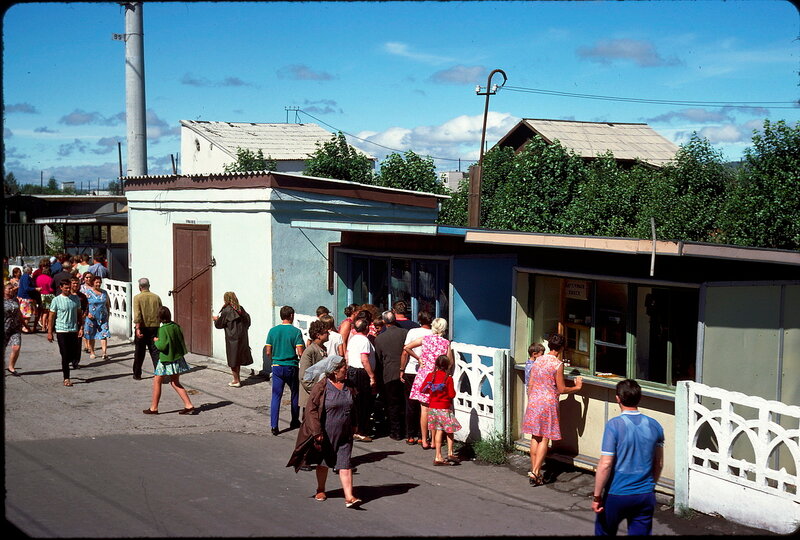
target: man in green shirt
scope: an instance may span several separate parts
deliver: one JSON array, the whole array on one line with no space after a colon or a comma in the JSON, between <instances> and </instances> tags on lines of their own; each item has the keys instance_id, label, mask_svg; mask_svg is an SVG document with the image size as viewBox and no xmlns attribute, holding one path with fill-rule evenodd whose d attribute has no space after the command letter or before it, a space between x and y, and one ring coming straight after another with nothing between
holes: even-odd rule
<instances>
[{"instance_id":1,"label":"man in green shirt","mask_svg":"<svg viewBox=\"0 0 800 540\"><path fill-rule=\"evenodd\" d=\"M290 306L283 306L280 311L282 323L270 329L266 341L266 362L264 368L271 364L272 380L272 392L270 416L272 435L279 435L278 423L280 404L283 396L284 386L288 385L291 393L291 415L290 430L300 426L298 401L299 393L299 358L304 351L304 344L301 330L293 325L295 310Z\"/></svg>"},{"instance_id":2,"label":"man in green shirt","mask_svg":"<svg viewBox=\"0 0 800 540\"><path fill-rule=\"evenodd\" d=\"M65 279L58 283L61 293L52 300L50 306L51 316L49 322L47 340L54 342L54 330L56 335L62 362L62 371L64 378L64 386L73 386L70 380L70 365L76 369L79 363L81 348L81 338L83 334L83 313L80 307L80 298L76 295L71 295L71 285L69 279Z\"/></svg>"}]
</instances>

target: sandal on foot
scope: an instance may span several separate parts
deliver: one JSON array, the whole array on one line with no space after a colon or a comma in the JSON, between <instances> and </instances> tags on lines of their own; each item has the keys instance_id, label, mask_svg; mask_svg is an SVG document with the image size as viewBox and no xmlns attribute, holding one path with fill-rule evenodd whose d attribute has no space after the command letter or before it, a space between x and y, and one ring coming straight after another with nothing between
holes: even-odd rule
<instances>
[{"instance_id":1,"label":"sandal on foot","mask_svg":"<svg viewBox=\"0 0 800 540\"><path fill-rule=\"evenodd\" d=\"M144 412L142 413L150 415L155 415L159 414L157 410L155 411L154 411L149 408L142 411Z\"/></svg>"},{"instance_id":2,"label":"sandal on foot","mask_svg":"<svg viewBox=\"0 0 800 540\"><path fill-rule=\"evenodd\" d=\"M72 387L73 385L73 384L69 379L65 379L63 385L63 386L68 387Z\"/></svg>"},{"instance_id":3,"label":"sandal on foot","mask_svg":"<svg viewBox=\"0 0 800 540\"><path fill-rule=\"evenodd\" d=\"M446 459L441 461L435 460L433 461L433 465L436 466L452 466L456 464Z\"/></svg>"},{"instance_id":4,"label":"sandal on foot","mask_svg":"<svg viewBox=\"0 0 800 540\"><path fill-rule=\"evenodd\" d=\"M178 412L178 414L185 415L189 414L191 415L198 414L197 408L196 407L192 407L190 408L185 408L182 410Z\"/></svg>"},{"instance_id":5,"label":"sandal on foot","mask_svg":"<svg viewBox=\"0 0 800 540\"><path fill-rule=\"evenodd\" d=\"M459 463L461 462L461 459L456 455L448 455L446 459L449 460Z\"/></svg>"},{"instance_id":6,"label":"sandal on foot","mask_svg":"<svg viewBox=\"0 0 800 540\"><path fill-rule=\"evenodd\" d=\"M347 508L351 508L363 502L362 501L362 500L358 498L355 498L349 501L345 501L346 507Z\"/></svg>"},{"instance_id":7,"label":"sandal on foot","mask_svg":"<svg viewBox=\"0 0 800 540\"><path fill-rule=\"evenodd\" d=\"M316 501L323 501L327 500L327 497L324 491L317 490L315 495L314 498Z\"/></svg>"},{"instance_id":8,"label":"sandal on foot","mask_svg":"<svg viewBox=\"0 0 800 540\"><path fill-rule=\"evenodd\" d=\"M540 486L544 484L544 480L541 474L535 474L531 472L528 473L529 479L529 481L530 485L535 486Z\"/></svg>"},{"instance_id":9,"label":"sandal on foot","mask_svg":"<svg viewBox=\"0 0 800 540\"><path fill-rule=\"evenodd\" d=\"M451 456L449 456L444 460L447 464L452 465L458 465L460 464L460 460Z\"/></svg>"}]
</instances>

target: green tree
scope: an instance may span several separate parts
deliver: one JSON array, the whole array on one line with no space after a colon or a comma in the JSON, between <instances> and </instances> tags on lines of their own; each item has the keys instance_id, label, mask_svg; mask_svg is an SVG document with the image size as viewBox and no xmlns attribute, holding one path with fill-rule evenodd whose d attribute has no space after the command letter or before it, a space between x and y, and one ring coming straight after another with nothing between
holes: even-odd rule
<instances>
[{"instance_id":1,"label":"green tree","mask_svg":"<svg viewBox=\"0 0 800 540\"><path fill-rule=\"evenodd\" d=\"M60 191L58 186L58 182L54 176L51 176L48 181L45 193L50 194L56 194Z\"/></svg>"},{"instance_id":2,"label":"green tree","mask_svg":"<svg viewBox=\"0 0 800 540\"><path fill-rule=\"evenodd\" d=\"M446 190L445 186L441 183L436 174L433 159L429 157L424 158L409 150L402 155L395 153L390 154L380 163L380 171L375 180L376 185L401 189L440 194L444 194Z\"/></svg>"},{"instance_id":3,"label":"green tree","mask_svg":"<svg viewBox=\"0 0 800 540\"><path fill-rule=\"evenodd\" d=\"M3 189L4 195L10 195L18 193L20 190L18 182L15 176L11 171L5 175Z\"/></svg>"},{"instance_id":4,"label":"green tree","mask_svg":"<svg viewBox=\"0 0 800 540\"><path fill-rule=\"evenodd\" d=\"M256 152L248 149L237 147L237 159L232 163L224 165L224 172L230 172L274 171L277 167L276 161L269 156L265 158L261 149Z\"/></svg>"},{"instance_id":5,"label":"green tree","mask_svg":"<svg viewBox=\"0 0 800 540\"><path fill-rule=\"evenodd\" d=\"M506 182L511 171L515 157L515 153L512 147L494 147L483 155L481 182L481 211L480 224L484 225L487 221L489 213L489 209L493 207L495 196L499 187ZM468 198L468 187L467 189L467 200Z\"/></svg>"},{"instance_id":6,"label":"green tree","mask_svg":"<svg viewBox=\"0 0 800 540\"><path fill-rule=\"evenodd\" d=\"M641 206L640 194L646 184L652 177L653 171L640 164L628 169L621 166L610 151L585 165L583 179L578 185L571 203L564 210L564 229L570 234L621 237L632 237Z\"/></svg>"},{"instance_id":7,"label":"green tree","mask_svg":"<svg viewBox=\"0 0 800 540\"><path fill-rule=\"evenodd\" d=\"M565 208L570 204L584 173L582 159L573 152L566 150L557 140L552 144L548 144L537 135L529 141L523 150L516 155L507 179L502 185L498 186L494 197L492 198L485 226L490 228L553 233L570 233L565 222Z\"/></svg>"},{"instance_id":8,"label":"green tree","mask_svg":"<svg viewBox=\"0 0 800 540\"><path fill-rule=\"evenodd\" d=\"M448 225L456 227L466 227L468 224L468 209L469 179L462 179L459 183L458 190L446 192L452 198L444 200L441 204L437 223L443 225Z\"/></svg>"},{"instance_id":9,"label":"green tree","mask_svg":"<svg viewBox=\"0 0 800 540\"><path fill-rule=\"evenodd\" d=\"M350 181L368 184L374 184L374 165L371 159L348 144L343 133L339 132L328 141L322 144L317 143L317 150L309 156L304 173L306 175Z\"/></svg>"},{"instance_id":10,"label":"green tree","mask_svg":"<svg viewBox=\"0 0 800 540\"><path fill-rule=\"evenodd\" d=\"M124 195L124 189L121 181L109 181L107 187L108 191L113 195Z\"/></svg>"},{"instance_id":11,"label":"green tree","mask_svg":"<svg viewBox=\"0 0 800 540\"><path fill-rule=\"evenodd\" d=\"M800 250L800 122L791 126L783 120L772 122L765 120L762 133L755 132L752 140L753 146L745 150L745 165L740 168L724 208L723 227L727 242L740 245Z\"/></svg>"}]
</instances>

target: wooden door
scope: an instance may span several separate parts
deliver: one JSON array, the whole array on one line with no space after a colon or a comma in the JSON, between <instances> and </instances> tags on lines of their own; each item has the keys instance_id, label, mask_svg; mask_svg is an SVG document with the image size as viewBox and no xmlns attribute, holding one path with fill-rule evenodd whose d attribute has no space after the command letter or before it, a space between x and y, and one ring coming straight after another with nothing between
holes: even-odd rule
<instances>
[{"instance_id":1,"label":"wooden door","mask_svg":"<svg viewBox=\"0 0 800 540\"><path fill-rule=\"evenodd\" d=\"M211 250L210 225L175 224L173 231L173 261L174 277L173 281L174 311L173 315L175 322L181 326L188 349L193 353L208 356L212 355L211 338L212 325L211 284L211 269L212 265Z\"/></svg>"}]
</instances>

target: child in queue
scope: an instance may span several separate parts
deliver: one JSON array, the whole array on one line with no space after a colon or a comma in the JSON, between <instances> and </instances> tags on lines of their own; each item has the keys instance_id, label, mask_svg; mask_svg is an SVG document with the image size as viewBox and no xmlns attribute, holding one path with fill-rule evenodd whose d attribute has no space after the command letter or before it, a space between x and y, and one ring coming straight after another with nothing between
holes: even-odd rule
<instances>
[{"instance_id":1,"label":"child in queue","mask_svg":"<svg viewBox=\"0 0 800 540\"><path fill-rule=\"evenodd\" d=\"M461 425L455 417L453 403L456 394L452 377L448 372L450 368L450 358L446 355L441 355L436 358L434 370L428 375L422 385L423 391L430 394L428 417L428 430L434 433L433 440L436 453L433 464L437 466L447 465L451 466L458 465L461 461L454 455L454 433L461 429ZM448 456L444 460L441 451L443 433L447 439Z\"/></svg>"}]
</instances>

